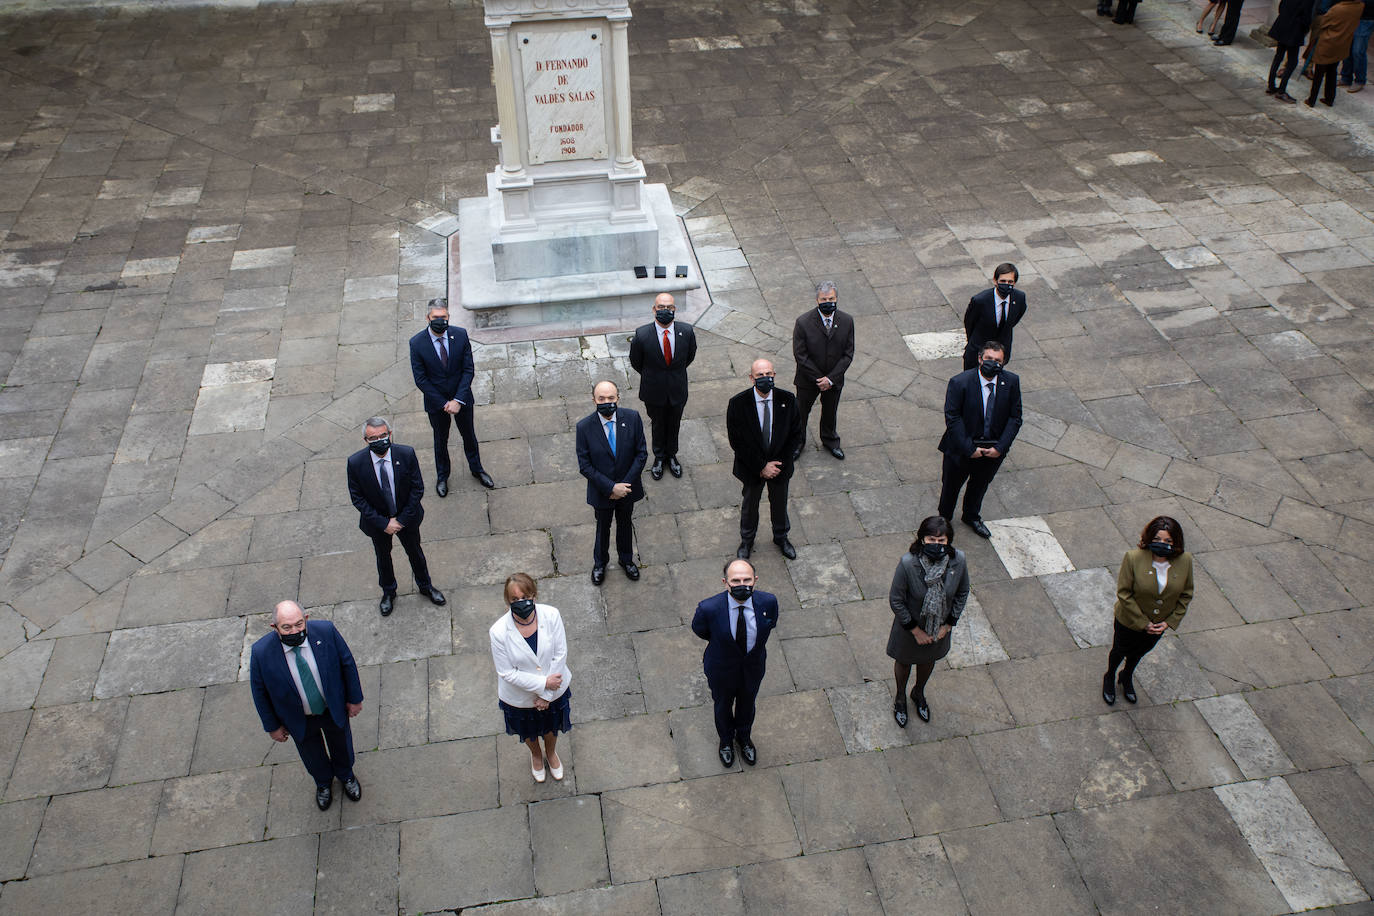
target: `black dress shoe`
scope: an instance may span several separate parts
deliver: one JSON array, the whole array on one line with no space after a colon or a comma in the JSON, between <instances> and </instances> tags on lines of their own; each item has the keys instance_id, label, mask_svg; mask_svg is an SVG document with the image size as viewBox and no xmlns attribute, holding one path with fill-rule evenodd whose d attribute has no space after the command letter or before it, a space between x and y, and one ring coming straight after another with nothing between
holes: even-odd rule
<instances>
[{"instance_id":1,"label":"black dress shoe","mask_svg":"<svg viewBox=\"0 0 1374 916\"><path fill-rule=\"evenodd\" d=\"M446 479L439 479L436 483L436 489L437 495L441 498L445 498L448 494L448 483Z\"/></svg>"},{"instance_id":2,"label":"black dress shoe","mask_svg":"<svg viewBox=\"0 0 1374 916\"><path fill-rule=\"evenodd\" d=\"M737 558L742 559L750 559L752 548L752 541L742 540L737 550Z\"/></svg>"},{"instance_id":3,"label":"black dress shoe","mask_svg":"<svg viewBox=\"0 0 1374 916\"><path fill-rule=\"evenodd\" d=\"M681 478L683 474L683 467L675 457L670 457L667 464L669 472L676 478Z\"/></svg>"},{"instance_id":4,"label":"black dress shoe","mask_svg":"<svg viewBox=\"0 0 1374 916\"><path fill-rule=\"evenodd\" d=\"M395 594L384 593L379 603L379 608L381 615L385 617L390 615L394 608Z\"/></svg>"},{"instance_id":5,"label":"black dress shoe","mask_svg":"<svg viewBox=\"0 0 1374 916\"><path fill-rule=\"evenodd\" d=\"M664 465L661 459L655 459L650 469L651 477L655 480L661 480L664 474Z\"/></svg>"},{"instance_id":6,"label":"black dress shoe","mask_svg":"<svg viewBox=\"0 0 1374 916\"><path fill-rule=\"evenodd\" d=\"M606 572L605 567L598 566L593 568L591 575L591 580L594 585L601 585L604 581Z\"/></svg>"},{"instance_id":7,"label":"black dress shoe","mask_svg":"<svg viewBox=\"0 0 1374 916\"><path fill-rule=\"evenodd\" d=\"M990 539L991 535L990 531L981 519L975 519L971 520L966 518L962 521L967 525L979 536L986 539Z\"/></svg>"},{"instance_id":8,"label":"black dress shoe","mask_svg":"<svg viewBox=\"0 0 1374 916\"><path fill-rule=\"evenodd\" d=\"M746 765L753 766L757 764L757 752L755 747L750 740L745 739L739 741L741 757Z\"/></svg>"},{"instance_id":9,"label":"black dress shoe","mask_svg":"<svg viewBox=\"0 0 1374 916\"><path fill-rule=\"evenodd\" d=\"M797 448L792 454L792 460L795 462L799 460L803 453L804 448Z\"/></svg>"},{"instance_id":10,"label":"black dress shoe","mask_svg":"<svg viewBox=\"0 0 1374 916\"><path fill-rule=\"evenodd\" d=\"M796 559L796 551L794 547L787 538L776 539L774 543L779 547L781 552L786 559L791 560Z\"/></svg>"},{"instance_id":11,"label":"black dress shoe","mask_svg":"<svg viewBox=\"0 0 1374 916\"><path fill-rule=\"evenodd\" d=\"M632 581L638 581L640 577L640 570L634 562L621 564L627 578Z\"/></svg>"},{"instance_id":12,"label":"black dress shoe","mask_svg":"<svg viewBox=\"0 0 1374 916\"><path fill-rule=\"evenodd\" d=\"M924 722L928 723L931 718L929 707L926 700L923 695L915 699L917 716Z\"/></svg>"},{"instance_id":13,"label":"black dress shoe","mask_svg":"<svg viewBox=\"0 0 1374 916\"><path fill-rule=\"evenodd\" d=\"M909 721L907 705L904 698L899 698L893 702L893 715L896 722L901 728L905 728Z\"/></svg>"},{"instance_id":14,"label":"black dress shoe","mask_svg":"<svg viewBox=\"0 0 1374 916\"><path fill-rule=\"evenodd\" d=\"M724 767L731 768L734 762L734 753L733 746L729 745L722 745L718 751L719 757Z\"/></svg>"},{"instance_id":15,"label":"black dress shoe","mask_svg":"<svg viewBox=\"0 0 1374 916\"><path fill-rule=\"evenodd\" d=\"M1102 684L1102 697L1105 703L1110 706L1115 704L1116 696L1112 673L1109 672L1103 675Z\"/></svg>"},{"instance_id":16,"label":"black dress shoe","mask_svg":"<svg viewBox=\"0 0 1374 916\"><path fill-rule=\"evenodd\" d=\"M472 472L472 476L478 480L484 488L490 489L494 489L495 485L493 480L487 472L483 471Z\"/></svg>"},{"instance_id":17,"label":"black dress shoe","mask_svg":"<svg viewBox=\"0 0 1374 916\"><path fill-rule=\"evenodd\" d=\"M438 589L431 586L427 589L422 589L421 591L434 605L442 606L446 604L446 598Z\"/></svg>"},{"instance_id":18,"label":"black dress shoe","mask_svg":"<svg viewBox=\"0 0 1374 916\"><path fill-rule=\"evenodd\" d=\"M835 446L828 449L832 456L839 460L844 460L845 455L841 447Z\"/></svg>"},{"instance_id":19,"label":"black dress shoe","mask_svg":"<svg viewBox=\"0 0 1374 916\"><path fill-rule=\"evenodd\" d=\"M355 776L351 776L343 782L343 790L346 797L355 802L359 801L361 796L361 786Z\"/></svg>"},{"instance_id":20,"label":"black dress shoe","mask_svg":"<svg viewBox=\"0 0 1374 916\"><path fill-rule=\"evenodd\" d=\"M1134 689L1132 678L1123 673L1118 679L1120 685L1123 698L1129 703L1136 704L1138 699Z\"/></svg>"},{"instance_id":21,"label":"black dress shoe","mask_svg":"<svg viewBox=\"0 0 1374 916\"><path fill-rule=\"evenodd\" d=\"M332 791L330 786L317 786L316 801L318 808L322 811L326 810L332 805Z\"/></svg>"}]
</instances>

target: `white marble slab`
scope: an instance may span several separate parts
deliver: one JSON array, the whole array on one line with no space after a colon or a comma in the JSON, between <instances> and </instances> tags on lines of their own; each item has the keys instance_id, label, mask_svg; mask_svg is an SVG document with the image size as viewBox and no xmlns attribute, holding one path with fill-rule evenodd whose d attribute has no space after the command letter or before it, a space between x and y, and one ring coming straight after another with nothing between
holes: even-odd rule
<instances>
[{"instance_id":1,"label":"white marble slab","mask_svg":"<svg viewBox=\"0 0 1374 916\"><path fill-rule=\"evenodd\" d=\"M395 104L395 95L391 93L378 93L355 96L353 109L355 113L390 111L394 110Z\"/></svg>"},{"instance_id":2,"label":"white marble slab","mask_svg":"<svg viewBox=\"0 0 1374 916\"><path fill-rule=\"evenodd\" d=\"M200 389L188 431L188 435L204 435L217 433L264 429L272 385L272 381L265 381L205 388Z\"/></svg>"},{"instance_id":3,"label":"white marble slab","mask_svg":"<svg viewBox=\"0 0 1374 916\"><path fill-rule=\"evenodd\" d=\"M165 207L193 205L199 202L202 195L202 188L194 186L188 186L169 189L155 193L148 204L152 207Z\"/></svg>"},{"instance_id":4,"label":"white marble slab","mask_svg":"<svg viewBox=\"0 0 1374 916\"><path fill-rule=\"evenodd\" d=\"M237 239L241 230L240 224L227 224L222 225L199 227L193 227L187 232L187 244L206 243L224 241L232 241Z\"/></svg>"},{"instance_id":5,"label":"white marble slab","mask_svg":"<svg viewBox=\"0 0 1374 916\"><path fill-rule=\"evenodd\" d=\"M295 246L279 246L266 248L248 249L235 252L232 258L230 268L232 270L258 269L290 265L294 256Z\"/></svg>"},{"instance_id":6,"label":"white marble slab","mask_svg":"<svg viewBox=\"0 0 1374 916\"><path fill-rule=\"evenodd\" d=\"M1045 575L1073 570L1074 566L1044 519L1038 516L984 521L992 534L991 543L1011 578Z\"/></svg>"},{"instance_id":7,"label":"white marble slab","mask_svg":"<svg viewBox=\"0 0 1374 916\"><path fill-rule=\"evenodd\" d=\"M1193 246L1188 248L1168 250L1161 252L1168 263L1176 269L1186 269L1217 265L1221 262L1210 250L1203 246Z\"/></svg>"},{"instance_id":8,"label":"white marble slab","mask_svg":"<svg viewBox=\"0 0 1374 916\"><path fill-rule=\"evenodd\" d=\"M161 275L175 273L179 266L180 256L139 259L127 261L121 273L121 278Z\"/></svg>"},{"instance_id":9,"label":"white marble slab","mask_svg":"<svg viewBox=\"0 0 1374 916\"><path fill-rule=\"evenodd\" d=\"M946 657L950 666L954 668L961 668L1007 660L1008 656L975 595L971 594L957 626L951 631L951 649Z\"/></svg>"},{"instance_id":10,"label":"white marble slab","mask_svg":"<svg viewBox=\"0 0 1374 916\"><path fill-rule=\"evenodd\" d=\"M516 34L520 57L527 128L527 155L532 164L608 158L606 122L607 99L603 76L602 52L607 36L604 29L575 24L558 30L524 28Z\"/></svg>"},{"instance_id":11,"label":"white marble slab","mask_svg":"<svg viewBox=\"0 0 1374 916\"><path fill-rule=\"evenodd\" d=\"M1246 778L1253 779L1293 771L1294 765L1242 696L1236 693L1196 700L1196 706Z\"/></svg>"},{"instance_id":12,"label":"white marble slab","mask_svg":"<svg viewBox=\"0 0 1374 916\"><path fill-rule=\"evenodd\" d=\"M917 360L926 360L961 357L967 343L966 333L962 330L931 332L903 335L903 341Z\"/></svg>"},{"instance_id":13,"label":"white marble slab","mask_svg":"<svg viewBox=\"0 0 1374 916\"><path fill-rule=\"evenodd\" d=\"M1362 901L1370 899L1344 862L1283 778L1273 777L1268 779L1220 786L1213 789L1276 886L1295 912Z\"/></svg>"},{"instance_id":14,"label":"white marble slab","mask_svg":"<svg viewBox=\"0 0 1374 916\"><path fill-rule=\"evenodd\" d=\"M1116 153L1109 155L1108 160L1116 166L1152 163L1158 163L1163 161L1156 153L1147 150Z\"/></svg>"},{"instance_id":15,"label":"white marble slab","mask_svg":"<svg viewBox=\"0 0 1374 916\"><path fill-rule=\"evenodd\" d=\"M203 370L201 388L270 380L274 378L276 359L262 359L258 360L244 360L225 363L207 364Z\"/></svg>"},{"instance_id":16,"label":"white marble slab","mask_svg":"<svg viewBox=\"0 0 1374 916\"><path fill-rule=\"evenodd\" d=\"M1116 588L1116 577L1106 569L1100 567L1046 575L1041 581L1048 595L1079 648L1110 645L1113 631L1112 622Z\"/></svg>"}]
</instances>

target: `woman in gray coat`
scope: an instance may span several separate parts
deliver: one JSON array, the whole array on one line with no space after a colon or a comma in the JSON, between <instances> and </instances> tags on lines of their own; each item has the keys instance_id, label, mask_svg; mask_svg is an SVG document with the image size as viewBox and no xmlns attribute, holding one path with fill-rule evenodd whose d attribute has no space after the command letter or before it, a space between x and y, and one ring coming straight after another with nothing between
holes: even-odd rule
<instances>
[{"instance_id":1,"label":"woman in gray coat","mask_svg":"<svg viewBox=\"0 0 1374 916\"><path fill-rule=\"evenodd\" d=\"M951 643L951 632L966 606L970 587L965 554L952 547L953 531L948 521L940 516L930 516L921 523L915 539L897 567L890 590L889 601L894 617L886 652L894 661L896 696L893 706L894 719L903 729L908 723L906 689L912 665L916 665L917 679L910 695L923 722L930 722L930 713L924 690L937 662L948 654Z\"/></svg>"}]
</instances>

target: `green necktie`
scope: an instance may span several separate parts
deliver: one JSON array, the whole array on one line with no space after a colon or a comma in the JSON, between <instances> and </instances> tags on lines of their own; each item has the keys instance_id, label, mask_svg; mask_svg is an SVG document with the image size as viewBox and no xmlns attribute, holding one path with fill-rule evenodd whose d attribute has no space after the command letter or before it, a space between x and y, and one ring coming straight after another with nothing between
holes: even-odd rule
<instances>
[{"instance_id":1,"label":"green necktie","mask_svg":"<svg viewBox=\"0 0 1374 916\"><path fill-rule=\"evenodd\" d=\"M295 654L295 663L308 704L312 715L322 715L327 707L308 664L302 656L301 647L292 647Z\"/></svg>"}]
</instances>

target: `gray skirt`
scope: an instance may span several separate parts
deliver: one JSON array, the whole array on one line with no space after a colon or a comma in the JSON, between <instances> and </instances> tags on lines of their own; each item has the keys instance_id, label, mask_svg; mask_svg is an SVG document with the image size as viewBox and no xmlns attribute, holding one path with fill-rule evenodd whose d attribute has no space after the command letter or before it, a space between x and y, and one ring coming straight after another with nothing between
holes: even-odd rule
<instances>
[{"instance_id":1,"label":"gray skirt","mask_svg":"<svg viewBox=\"0 0 1374 916\"><path fill-rule=\"evenodd\" d=\"M945 637L927 645L919 645L911 631L902 628L894 615L886 651L888 655L898 663L908 665L933 663L945 657L950 650L953 628Z\"/></svg>"}]
</instances>

